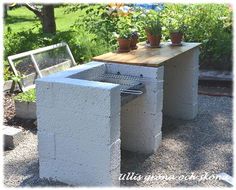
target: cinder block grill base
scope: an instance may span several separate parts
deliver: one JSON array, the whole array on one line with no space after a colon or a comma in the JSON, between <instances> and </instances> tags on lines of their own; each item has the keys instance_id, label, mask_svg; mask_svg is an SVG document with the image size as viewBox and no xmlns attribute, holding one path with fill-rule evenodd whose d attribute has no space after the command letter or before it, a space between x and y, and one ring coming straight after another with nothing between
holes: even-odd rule
<instances>
[{"instance_id":1,"label":"cinder block grill base","mask_svg":"<svg viewBox=\"0 0 236 190\"><path fill-rule=\"evenodd\" d=\"M91 62L75 69L59 73L40 79L36 81L38 130L40 177L50 178L74 185L97 186L102 186L119 185L120 165L120 148L122 147L127 150L143 153L152 153L156 151L160 144L161 139L162 111L163 87L163 67L155 68L122 65L97 62Z\"/></svg>"}]
</instances>

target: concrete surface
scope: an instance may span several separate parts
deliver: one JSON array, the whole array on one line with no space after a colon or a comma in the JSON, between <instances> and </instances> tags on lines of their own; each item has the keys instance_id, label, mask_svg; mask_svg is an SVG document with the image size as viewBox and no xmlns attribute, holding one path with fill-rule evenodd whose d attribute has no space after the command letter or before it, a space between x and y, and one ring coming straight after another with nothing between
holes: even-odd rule
<instances>
[{"instance_id":1,"label":"concrete surface","mask_svg":"<svg viewBox=\"0 0 236 190\"><path fill-rule=\"evenodd\" d=\"M122 151L121 173L134 172L144 175L182 175L189 175L193 172L197 175L204 175L206 171L210 174L217 174L223 172L232 175L233 162L232 129L232 98L224 97L199 96L199 114L194 120L188 121L168 119L164 118L163 139L162 143L156 154L146 155L134 153L126 151ZM43 180L39 179L37 143L37 135L35 131L29 131L23 135L25 136L24 141L17 146L14 150L4 152L4 184L9 187L30 186L65 186L65 184L48 180ZM145 186L176 187L185 186L206 187L210 186L219 187L226 187L229 185L219 180L205 180L199 181L195 180L187 181L172 180L142 181L121 181L122 186Z\"/></svg>"},{"instance_id":2,"label":"concrete surface","mask_svg":"<svg viewBox=\"0 0 236 190\"><path fill-rule=\"evenodd\" d=\"M28 119L35 119L37 118L36 113L36 103L34 102L22 102L15 100L15 113L17 118Z\"/></svg>"},{"instance_id":3,"label":"concrete surface","mask_svg":"<svg viewBox=\"0 0 236 190\"><path fill-rule=\"evenodd\" d=\"M12 149L16 147L23 139L23 134L22 130L17 128L6 126L5 125L3 129L4 141L4 148L7 149Z\"/></svg>"}]
</instances>

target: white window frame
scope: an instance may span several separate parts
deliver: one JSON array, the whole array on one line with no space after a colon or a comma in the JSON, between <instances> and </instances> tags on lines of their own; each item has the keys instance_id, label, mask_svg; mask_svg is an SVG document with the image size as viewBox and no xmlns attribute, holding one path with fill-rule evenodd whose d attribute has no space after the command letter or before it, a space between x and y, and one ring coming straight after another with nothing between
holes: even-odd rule
<instances>
[{"instance_id":1,"label":"white window frame","mask_svg":"<svg viewBox=\"0 0 236 190\"><path fill-rule=\"evenodd\" d=\"M76 63L69 47L67 43L63 42L56 44L41 48L25 52L10 56L8 56L8 61L12 69L15 76L19 76L19 75L16 69L13 61L17 59L25 57L30 56L31 59L33 63L33 65L35 69L37 74L38 74L39 78L41 78L43 77L38 65L38 64L34 56L36 54L48 51L54 49L60 48L65 46L68 53L71 59L73 67L74 66L76 66ZM23 92L29 89L34 87L34 85L29 87L27 87L23 86L21 82L18 82L18 84L20 88Z\"/></svg>"}]
</instances>

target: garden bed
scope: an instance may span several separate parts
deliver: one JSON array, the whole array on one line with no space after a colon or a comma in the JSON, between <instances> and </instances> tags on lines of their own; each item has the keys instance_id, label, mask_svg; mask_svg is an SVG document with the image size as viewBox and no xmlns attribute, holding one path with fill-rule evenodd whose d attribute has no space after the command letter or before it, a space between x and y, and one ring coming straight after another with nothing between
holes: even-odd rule
<instances>
[{"instance_id":1,"label":"garden bed","mask_svg":"<svg viewBox=\"0 0 236 190\"><path fill-rule=\"evenodd\" d=\"M17 118L28 119L36 119L36 104L35 99L36 101L35 93L35 89L31 89L23 93L19 93L14 99L15 105L15 113Z\"/></svg>"}]
</instances>

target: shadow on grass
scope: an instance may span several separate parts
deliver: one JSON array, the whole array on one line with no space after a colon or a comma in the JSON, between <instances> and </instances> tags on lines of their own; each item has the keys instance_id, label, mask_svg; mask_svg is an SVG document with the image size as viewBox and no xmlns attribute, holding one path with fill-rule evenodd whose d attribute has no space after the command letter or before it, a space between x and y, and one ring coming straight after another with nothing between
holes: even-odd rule
<instances>
[{"instance_id":1,"label":"shadow on grass","mask_svg":"<svg viewBox=\"0 0 236 190\"><path fill-rule=\"evenodd\" d=\"M22 22L28 22L39 21L36 17L34 18L28 18L24 16L14 16L8 15L6 19L5 17L5 24L14 24Z\"/></svg>"}]
</instances>

